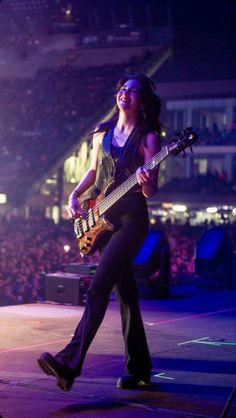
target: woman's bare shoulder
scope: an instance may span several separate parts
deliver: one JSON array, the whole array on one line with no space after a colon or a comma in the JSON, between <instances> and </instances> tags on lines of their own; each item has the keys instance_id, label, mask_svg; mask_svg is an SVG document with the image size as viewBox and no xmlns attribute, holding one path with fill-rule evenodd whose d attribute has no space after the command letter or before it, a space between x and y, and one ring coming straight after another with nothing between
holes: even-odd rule
<instances>
[{"instance_id":1,"label":"woman's bare shoulder","mask_svg":"<svg viewBox=\"0 0 236 418\"><path fill-rule=\"evenodd\" d=\"M147 143L149 141L154 142L152 141L159 142L160 142L160 136L157 132L149 131L146 135L146 139Z\"/></svg>"},{"instance_id":2,"label":"woman's bare shoulder","mask_svg":"<svg viewBox=\"0 0 236 418\"><path fill-rule=\"evenodd\" d=\"M160 136L158 133L150 131L144 137L142 141L142 144L143 148L151 148L160 149L161 147L161 143Z\"/></svg>"}]
</instances>

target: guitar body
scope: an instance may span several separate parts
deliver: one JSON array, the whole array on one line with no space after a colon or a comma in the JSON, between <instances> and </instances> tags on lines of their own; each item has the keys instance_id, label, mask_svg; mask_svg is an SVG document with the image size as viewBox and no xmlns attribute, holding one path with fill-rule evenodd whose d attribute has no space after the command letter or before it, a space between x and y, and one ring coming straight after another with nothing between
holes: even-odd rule
<instances>
[{"instance_id":1,"label":"guitar body","mask_svg":"<svg viewBox=\"0 0 236 418\"><path fill-rule=\"evenodd\" d=\"M109 231L113 231L114 228L112 224L105 219L105 217L100 215L98 207L99 203L104 199L105 193L102 191L96 199L89 199L85 200L82 204L83 209L85 209L87 213L87 216L83 217L82 216L74 220L74 230L76 235L77 243L81 256L85 256L92 255L96 251L101 237L105 232Z\"/></svg>"}]
</instances>

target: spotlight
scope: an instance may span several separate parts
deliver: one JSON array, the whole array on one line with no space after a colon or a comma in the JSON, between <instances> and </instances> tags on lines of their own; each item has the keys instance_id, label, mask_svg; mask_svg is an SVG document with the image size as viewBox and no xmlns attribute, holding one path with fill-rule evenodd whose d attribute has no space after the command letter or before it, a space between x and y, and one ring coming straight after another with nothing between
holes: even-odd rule
<instances>
[{"instance_id":1,"label":"spotlight","mask_svg":"<svg viewBox=\"0 0 236 418\"><path fill-rule=\"evenodd\" d=\"M65 11L65 15L68 17L70 17L72 13L71 9L69 8L68 7Z\"/></svg>"},{"instance_id":2,"label":"spotlight","mask_svg":"<svg viewBox=\"0 0 236 418\"><path fill-rule=\"evenodd\" d=\"M7 198L6 194L2 193L0 193L0 204L6 204L7 202Z\"/></svg>"},{"instance_id":3,"label":"spotlight","mask_svg":"<svg viewBox=\"0 0 236 418\"><path fill-rule=\"evenodd\" d=\"M176 204L177 205L173 205L173 210L176 212L186 212L187 208L186 205Z\"/></svg>"},{"instance_id":4,"label":"spotlight","mask_svg":"<svg viewBox=\"0 0 236 418\"><path fill-rule=\"evenodd\" d=\"M70 250L70 246L68 245L64 245L64 252L68 253Z\"/></svg>"},{"instance_id":5,"label":"spotlight","mask_svg":"<svg viewBox=\"0 0 236 418\"><path fill-rule=\"evenodd\" d=\"M217 212L217 207L209 207L206 209L207 213L214 214Z\"/></svg>"}]
</instances>

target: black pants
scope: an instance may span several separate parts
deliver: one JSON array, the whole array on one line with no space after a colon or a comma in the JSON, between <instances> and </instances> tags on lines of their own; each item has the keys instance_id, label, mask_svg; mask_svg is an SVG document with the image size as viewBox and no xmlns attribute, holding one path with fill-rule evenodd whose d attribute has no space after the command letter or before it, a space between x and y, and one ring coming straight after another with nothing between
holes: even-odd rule
<instances>
[{"instance_id":1,"label":"black pants","mask_svg":"<svg viewBox=\"0 0 236 418\"><path fill-rule=\"evenodd\" d=\"M134 213L128 214L118 210L113 210L114 218L111 213L110 219L118 226L106 245L103 249L101 259L88 290L85 309L82 317L69 344L61 351L56 356L57 359L72 370L75 377L80 375L84 359L87 351L104 317L109 301L109 296L113 288L114 288L120 308L122 326L125 348L125 373L130 374L138 378L150 377L150 372L152 366L147 344L138 301L138 292L133 272L132 261L135 255L140 248L144 240L148 230L148 217L146 207L146 202L138 205L134 201L132 205Z\"/></svg>"}]
</instances>

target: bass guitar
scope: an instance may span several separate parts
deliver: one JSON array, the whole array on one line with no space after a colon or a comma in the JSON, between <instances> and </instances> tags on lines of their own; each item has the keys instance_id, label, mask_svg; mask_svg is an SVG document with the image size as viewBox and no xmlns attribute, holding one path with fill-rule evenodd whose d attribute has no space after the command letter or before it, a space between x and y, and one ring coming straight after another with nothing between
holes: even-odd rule
<instances>
[{"instance_id":1,"label":"bass guitar","mask_svg":"<svg viewBox=\"0 0 236 418\"><path fill-rule=\"evenodd\" d=\"M96 251L98 242L101 236L107 231L113 231L113 225L105 219L105 213L122 197L135 186L137 185L136 172L131 176L115 189L110 192L109 193L110 185L94 199L88 199L84 201L83 206L86 210L85 215L79 217L74 220L74 230L78 246L81 256L91 255ZM192 152L191 146L197 139L197 135L192 128L187 128L177 135L164 147L153 158L143 165L143 169L152 170L171 154L176 155L183 151L189 146Z\"/></svg>"}]
</instances>

